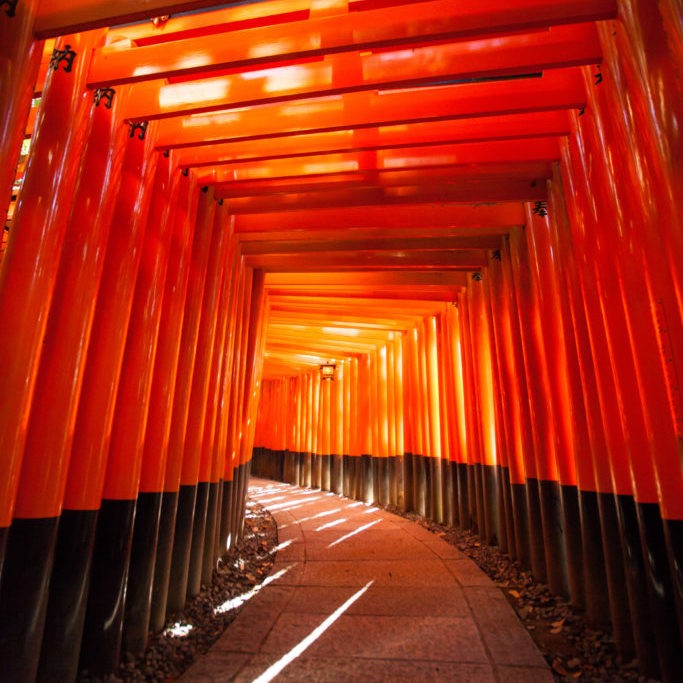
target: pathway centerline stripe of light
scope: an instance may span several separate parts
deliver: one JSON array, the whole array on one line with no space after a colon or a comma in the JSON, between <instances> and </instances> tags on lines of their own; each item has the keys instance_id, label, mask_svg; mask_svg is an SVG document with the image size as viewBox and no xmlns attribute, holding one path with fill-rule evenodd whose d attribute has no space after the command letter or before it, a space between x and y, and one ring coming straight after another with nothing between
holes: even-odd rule
<instances>
[{"instance_id":1,"label":"pathway centerline stripe of light","mask_svg":"<svg viewBox=\"0 0 683 683\"><path fill-rule=\"evenodd\" d=\"M289 664L298 657L316 640L346 611L367 591L374 582L374 580L370 580L367 584L348 599L307 636L279 660L272 665L252 682L255 683L267 683L272 680Z\"/></svg>"}]
</instances>

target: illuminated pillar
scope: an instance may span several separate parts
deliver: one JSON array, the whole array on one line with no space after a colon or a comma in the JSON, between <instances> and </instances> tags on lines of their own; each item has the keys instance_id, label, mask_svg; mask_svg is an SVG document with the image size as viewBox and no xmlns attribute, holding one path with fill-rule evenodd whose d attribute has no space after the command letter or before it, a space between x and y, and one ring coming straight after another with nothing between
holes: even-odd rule
<instances>
[{"instance_id":1,"label":"illuminated pillar","mask_svg":"<svg viewBox=\"0 0 683 683\"><path fill-rule=\"evenodd\" d=\"M180 346L175 385L161 513L159 539L154 579L152 605L152 624L164 623L167 609L172 612L179 611L185 603L185 591L177 587L179 579L176 574L171 581L171 561L177 517L177 508L180 496L186 497L184 491L179 491L181 478L182 463L197 338L206 274L206 266L209 254L215 207L212 190L199 193L197 213L193 239Z\"/></svg>"},{"instance_id":2,"label":"illuminated pillar","mask_svg":"<svg viewBox=\"0 0 683 683\"><path fill-rule=\"evenodd\" d=\"M0 139L2 143L0 147L0 225L4 228L18 161L25 132L30 107L43 49L43 42L35 40L33 31L39 0L25 0L15 3L14 7L5 6L0 9L0 44L3 48L0 58Z\"/></svg>"},{"instance_id":3,"label":"illuminated pillar","mask_svg":"<svg viewBox=\"0 0 683 683\"><path fill-rule=\"evenodd\" d=\"M128 138L128 126L119 119L119 109L125 99L127 88L119 88L110 99L96 99L92 114L92 121L77 183L67 230L69 237L64 243L51 306L29 424L24 461L27 477L32 478L30 472L41 471L44 490L31 486L33 495L49 503L55 514L64 503L59 522L38 677L42 680L70 680L76 676L87 593L93 540L97 511L73 506L75 502L68 497L63 501L72 449L74 427L99 288Z\"/></svg>"},{"instance_id":4,"label":"illuminated pillar","mask_svg":"<svg viewBox=\"0 0 683 683\"><path fill-rule=\"evenodd\" d=\"M0 329L5 340L0 378L3 389L0 395L0 566L3 575L0 590L0 611L17 617L0 621L0 660L6 668L4 673L13 680L32 680L36 672L47 598L46 582L51 566L61 500L58 482L43 479L52 472L28 463L26 474L22 476L21 507L14 511L30 414L51 302L88 123L92 100L84 86L92 52L101 35L98 31L63 37L57 43L47 78L32 147L9 241L0 272ZM22 8L17 28L28 32L27 18ZM3 111L3 124L15 119L18 115ZM47 464L61 474L60 463L51 459ZM3 11L1 22L4 36L9 18ZM39 493L45 489L51 492L50 500L42 500ZM28 85L16 93L23 99ZM16 140L15 130L9 130L12 139ZM45 561L32 562L33 555ZM5 542L7 559L3 566Z\"/></svg>"}]
</instances>

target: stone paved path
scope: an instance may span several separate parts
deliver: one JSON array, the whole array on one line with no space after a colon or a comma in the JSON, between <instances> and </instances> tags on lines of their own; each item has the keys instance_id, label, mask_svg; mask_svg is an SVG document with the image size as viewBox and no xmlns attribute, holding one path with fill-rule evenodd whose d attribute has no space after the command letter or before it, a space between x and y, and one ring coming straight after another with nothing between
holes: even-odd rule
<instances>
[{"instance_id":1,"label":"stone paved path","mask_svg":"<svg viewBox=\"0 0 683 683\"><path fill-rule=\"evenodd\" d=\"M531 683L551 683L553 679L546 662L498 588L468 557L416 523L364 504L329 493L253 478L250 483L250 496L269 509L277 522L279 543L276 561L268 581L247 604L210 651L187 671L181 680L187 683L229 681L385 681L453 681Z\"/></svg>"}]
</instances>

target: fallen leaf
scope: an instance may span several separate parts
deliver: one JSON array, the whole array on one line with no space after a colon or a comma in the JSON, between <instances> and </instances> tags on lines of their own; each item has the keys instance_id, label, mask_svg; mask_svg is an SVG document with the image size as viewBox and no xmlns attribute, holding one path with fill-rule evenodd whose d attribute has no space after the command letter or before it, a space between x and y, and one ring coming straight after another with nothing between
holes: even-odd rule
<instances>
[{"instance_id":1,"label":"fallen leaf","mask_svg":"<svg viewBox=\"0 0 683 683\"><path fill-rule=\"evenodd\" d=\"M552 663L552 667L555 671L561 675L565 676L570 675L568 671L563 667L561 660L557 659L555 659Z\"/></svg>"},{"instance_id":2,"label":"fallen leaf","mask_svg":"<svg viewBox=\"0 0 683 683\"><path fill-rule=\"evenodd\" d=\"M513 589L508 591L510 595L511 595L516 598L518 598L520 597L520 593L517 591Z\"/></svg>"}]
</instances>

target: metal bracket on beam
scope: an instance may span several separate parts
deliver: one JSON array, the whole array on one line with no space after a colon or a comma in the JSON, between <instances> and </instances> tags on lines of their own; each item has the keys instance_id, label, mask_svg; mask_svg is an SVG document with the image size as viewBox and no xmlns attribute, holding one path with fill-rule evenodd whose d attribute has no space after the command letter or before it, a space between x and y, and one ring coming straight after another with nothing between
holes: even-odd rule
<instances>
[{"instance_id":1,"label":"metal bracket on beam","mask_svg":"<svg viewBox=\"0 0 683 683\"><path fill-rule=\"evenodd\" d=\"M61 62L65 61L64 70L67 73L72 71L74 60L77 54L74 50L72 50L70 45L66 44L63 50L54 49L51 56L48 68L51 68L55 71L57 71Z\"/></svg>"},{"instance_id":2,"label":"metal bracket on beam","mask_svg":"<svg viewBox=\"0 0 683 683\"><path fill-rule=\"evenodd\" d=\"M594 74L595 82L596 85L602 82L603 80L603 76L601 70L601 66L599 63L597 66L596 64L597 71L598 72Z\"/></svg>"},{"instance_id":3,"label":"metal bracket on beam","mask_svg":"<svg viewBox=\"0 0 683 683\"><path fill-rule=\"evenodd\" d=\"M499 249L493 250L491 255L494 260L501 261L502 259L500 248Z\"/></svg>"},{"instance_id":4,"label":"metal bracket on beam","mask_svg":"<svg viewBox=\"0 0 683 683\"><path fill-rule=\"evenodd\" d=\"M13 18L16 16L16 7L18 3L18 0L0 0L0 7L7 5L6 13L8 17Z\"/></svg>"},{"instance_id":5,"label":"metal bracket on beam","mask_svg":"<svg viewBox=\"0 0 683 683\"><path fill-rule=\"evenodd\" d=\"M115 92L114 88L99 88L94 91L94 96L95 106L99 106L102 100L105 100L104 105L106 109L111 109Z\"/></svg>"},{"instance_id":6,"label":"metal bracket on beam","mask_svg":"<svg viewBox=\"0 0 683 683\"><path fill-rule=\"evenodd\" d=\"M481 272L474 272L472 276L472 280L475 281L482 281L483 277Z\"/></svg>"},{"instance_id":7,"label":"metal bracket on beam","mask_svg":"<svg viewBox=\"0 0 683 683\"><path fill-rule=\"evenodd\" d=\"M139 132L138 136L140 140L144 140L147 128L149 123L147 120L143 122L130 122L129 124L130 126L129 137L132 138L134 137L136 131L140 131Z\"/></svg>"},{"instance_id":8,"label":"metal bracket on beam","mask_svg":"<svg viewBox=\"0 0 683 683\"><path fill-rule=\"evenodd\" d=\"M182 175L186 177L189 175L189 167L187 167L183 170Z\"/></svg>"}]
</instances>

